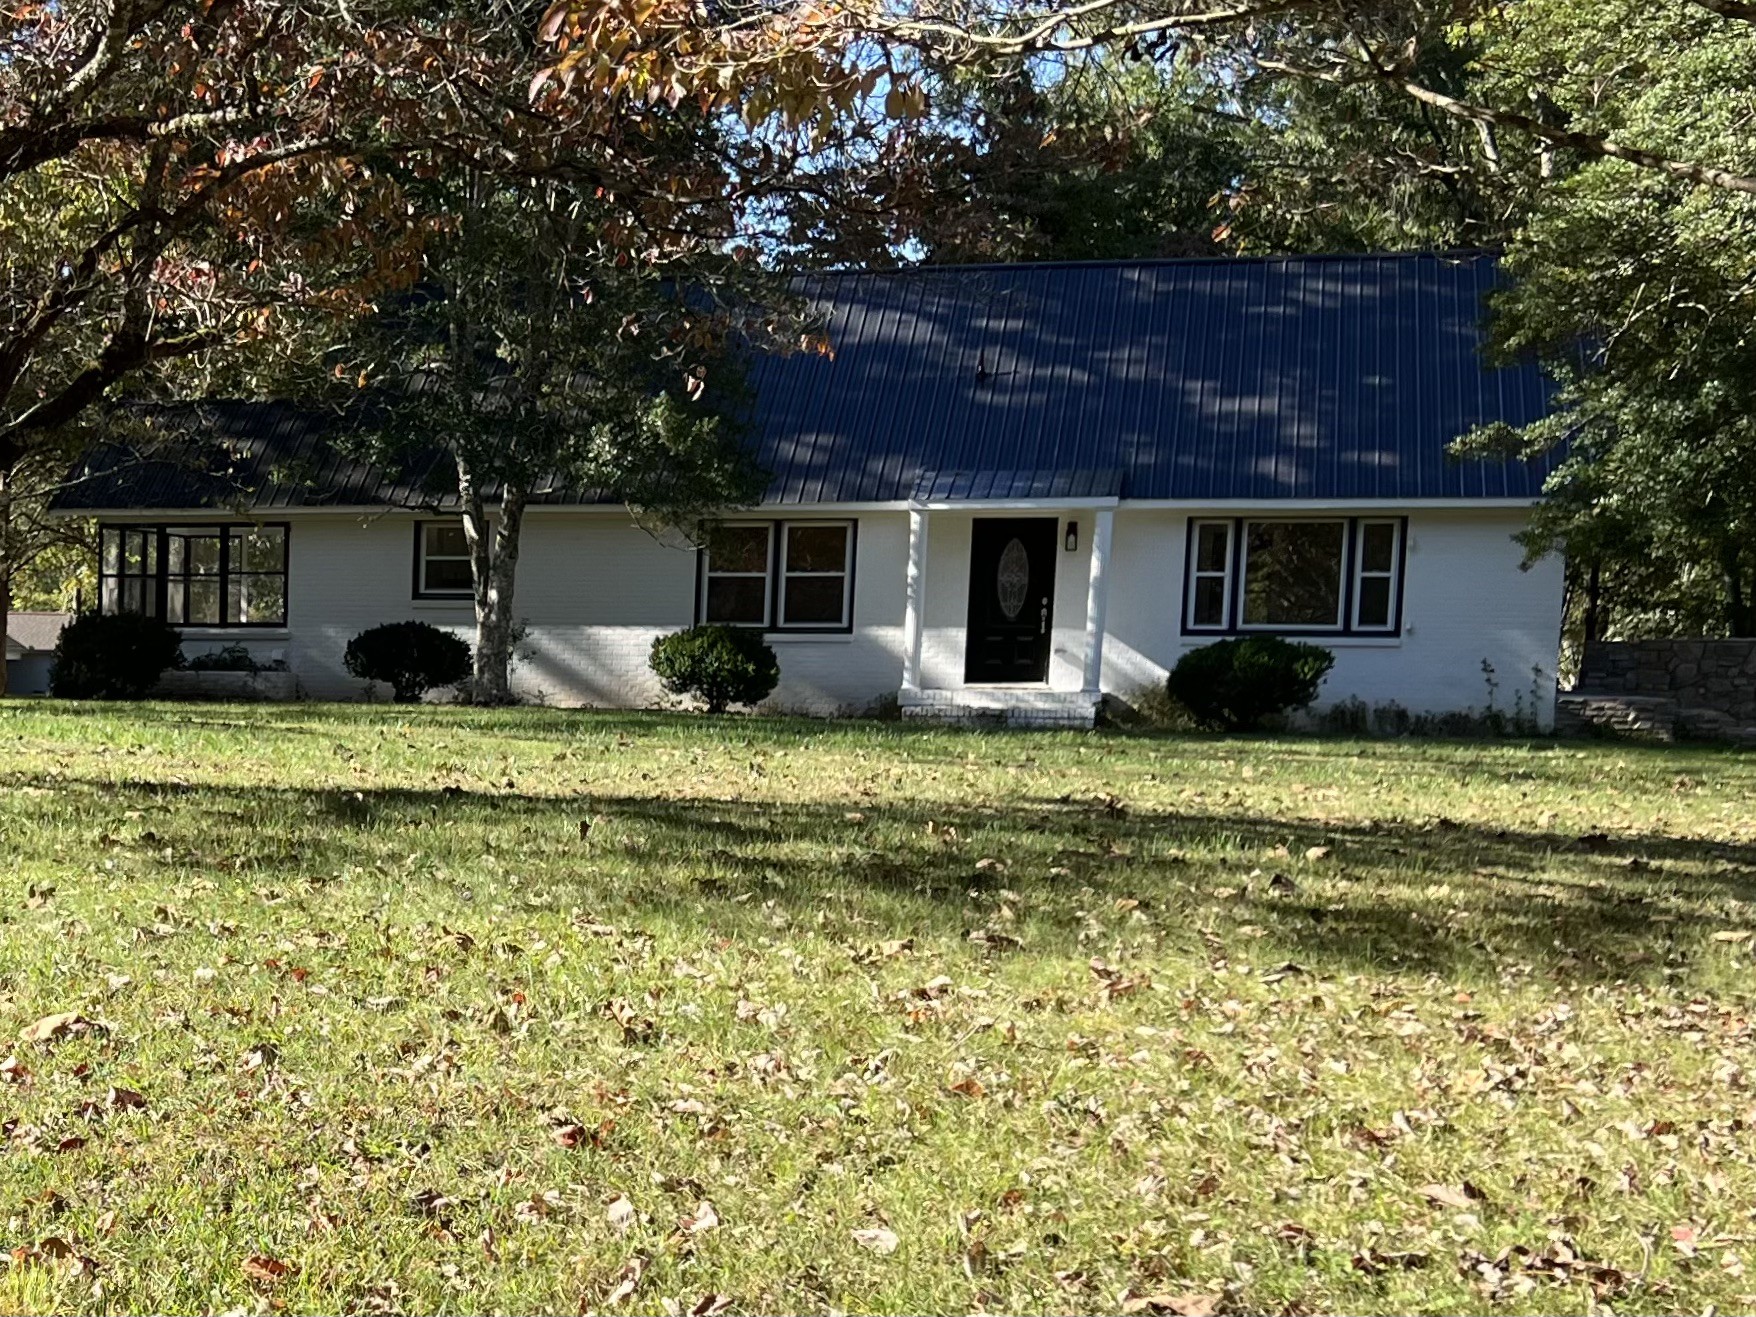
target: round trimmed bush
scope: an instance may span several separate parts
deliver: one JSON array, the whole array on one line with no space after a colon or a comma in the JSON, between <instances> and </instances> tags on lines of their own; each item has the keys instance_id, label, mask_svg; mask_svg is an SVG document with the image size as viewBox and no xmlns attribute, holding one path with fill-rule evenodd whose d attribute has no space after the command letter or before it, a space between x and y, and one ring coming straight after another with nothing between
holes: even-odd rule
<instances>
[{"instance_id":1,"label":"round trimmed bush","mask_svg":"<svg viewBox=\"0 0 1756 1317\"><path fill-rule=\"evenodd\" d=\"M376 626L352 638L346 648L344 660L347 671L358 679L390 685L397 703L419 703L429 690L455 686L471 674L472 648L457 636L423 621L407 621Z\"/></svg>"},{"instance_id":2,"label":"round trimmed bush","mask_svg":"<svg viewBox=\"0 0 1756 1317\"><path fill-rule=\"evenodd\" d=\"M160 618L126 612L111 614L86 613L74 619L61 631L51 663L50 690L57 698L140 700L155 687L165 671L180 664L180 632Z\"/></svg>"},{"instance_id":3,"label":"round trimmed bush","mask_svg":"<svg viewBox=\"0 0 1756 1317\"><path fill-rule=\"evenodd\" d=\"M1333 653L1319 646L1264 635L1216 642L1185 654L1168 677L1167 692L1204 725L1230 731L1243 731L1258 728L1267 717L1309 705L1335 662Z\"/></svg>"},{"instance_id":4,"label":"round trimmed bush","mask_svg":"<svg viewBox=\"0 0 1756 1317\"><path fill-rule=\"evenodd\" d=\"M649 664L667 692L701 698L710 713L722 713L731 705L755 705L768 696L778 683L780 672L775 653L754 629L716 625L701 625L654 640Z\"/></svg>"}]
</instances>

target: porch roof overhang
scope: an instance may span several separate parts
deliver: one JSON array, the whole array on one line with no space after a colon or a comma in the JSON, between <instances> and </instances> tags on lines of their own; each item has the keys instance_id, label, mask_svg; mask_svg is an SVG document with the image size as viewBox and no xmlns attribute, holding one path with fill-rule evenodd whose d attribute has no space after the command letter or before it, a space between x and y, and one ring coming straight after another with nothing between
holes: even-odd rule
<instances>
[{"instance_id":1,"label":"porch roof overhang","mask_svg":"<svg viewBox=\"0 0 1756 1317\"><path fill-rule=\"evenodd\" d=\"M922 472L911 491L909 506L916 510L964 508L1079 508L1114 507L1119 503L1124 474L1119 468L1105 467L1088 469L1028 468L973 470L934 470Z\"/></svg>"}]
</instances>

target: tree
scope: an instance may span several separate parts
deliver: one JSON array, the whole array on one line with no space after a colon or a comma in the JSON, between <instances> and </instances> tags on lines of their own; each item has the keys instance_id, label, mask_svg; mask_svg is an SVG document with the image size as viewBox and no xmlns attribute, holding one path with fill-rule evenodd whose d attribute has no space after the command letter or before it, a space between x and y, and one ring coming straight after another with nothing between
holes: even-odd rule
<instances>
[{"instance_id":1,"label":"tree","mask_svg":"<svg viewBox=\"0 0 1756 1317\"><path fill-rule=\"evenodd\" d=\"M729 421L708 404L726 398L737 372L727 359L728 342L761 334L773 324L749 300L752 281L735 260L684 247L664 264L620 260L599 238L603 222L595 199L560 182L470 175L445 179L449 230L427 248L422 283L403 303L361 326L339 375L376 381L376 400L354 442L380 461L395 462L440 446L455 477L433 495L438 506L459 508L470 556L477 632L471 699L489 705L509 700L509 667L516 627L516 574L524 515L532 500L551 494L611 496L666 524L689 527L718 507L755 500L765 482L744 456Z\"/></svg>"},{"instance_id":2,"label":"tree","mask_svg":"<svg viewBox=\"0 0 1756 1317\"><path fill-rule=\"evenodd\" d=\"M75 428L108 400L268 392L333 339L335 319L364 315L414 284L425 244L451 222L410 184L453 175L543 178L590 198L605 259L630 260L733 237L764 197L822 189L794 167L812 132L827 134L838 110L796 117L789 64L772 71L759 55L722 42L727 58L689 81L655 77L640 45L614 50L590 75L613 93L590 99L549 81L536 30L543 8L526 0L108 0L81 5L23 0L0 8L0 500L40 499L55 487L38 476L85 443ZM701 123L736 106L751 129L701 136L680 152L671 134L681 108ZM726 20L693 15L690 26L705 46ZM0 538L0 553L19 552L17 532ZM36 526L36 510L10 524Z\"/></svg>"}]
</instances>

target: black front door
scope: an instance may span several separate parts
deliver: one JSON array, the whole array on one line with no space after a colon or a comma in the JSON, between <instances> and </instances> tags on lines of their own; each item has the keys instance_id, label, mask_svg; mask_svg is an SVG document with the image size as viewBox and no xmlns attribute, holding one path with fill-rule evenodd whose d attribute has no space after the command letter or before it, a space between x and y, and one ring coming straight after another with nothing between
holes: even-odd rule
<instances>
[{"instance_id":1,"label":"black front door","mask_svg":"<svg viewBox=\"0 0 1756 1317\"><path fill-rule=\"evenodd\" d=\"M1042 682L1047 680L1051 643L1057 521L1051 518L979 519L973 521L969 619L967 635L965 680L973 684Z\"/></svg>"}]
</instances>

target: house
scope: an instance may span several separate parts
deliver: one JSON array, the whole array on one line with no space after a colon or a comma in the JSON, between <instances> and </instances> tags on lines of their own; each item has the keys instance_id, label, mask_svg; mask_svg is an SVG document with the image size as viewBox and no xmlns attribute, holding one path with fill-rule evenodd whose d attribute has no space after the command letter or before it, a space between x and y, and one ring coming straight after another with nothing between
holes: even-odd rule
<instances>
[{"instance_id":1,"label":"house","mask_svg":"<svg viewBox=\"0 0 1756 1317\"><path fill-rule=\"evenodd\" d=\"M623 506L548 494L527 514L515 612L529 624L515 686L532 697L560 704L639 706L662 700L646 663L653 638L701 620L763 627L781 659L775 707L829 713L899 701L904 714L1000 715L1014 720L1089 725L1101 697L1156 684L1188 649L1234 634L1279 634L1319 641L1337 654L1319 704L1348 699L1432 712L1520 705L1552 718L1563 567L1551 558L1527 568L1515 540L1547 475L1543 463L1452 460L1446 444L1481 422L1531 422L1547 407L1549 387L1535 366L1493 370L1479 356L1484 299L1498 276L1488 255L1418 255L940 267L811 276L802 287L825 314L833 353L768 356L754 363L751 444L773 479L762 506L728 515L706 551L638 527ZM201 413L222 457L211 468L90 466L60 506L102 520L102 606L159 611L184 628L188 648L239 642L284 653L307 697L359 698L341 660L349 637L376 623L419 617L466 634L473 623L461 526L444 505L424 508L414 487L335 455L321 418L282 404L217 403Z\"/></svg>"},{"instance_id":2,"label":"house","mask_svg":"<svg viewBox=\"0 0 1756 1317\"><path fill-rule=\"evenodd\" d=\"M51 662L61 631L71 618L70 614L57 612L25 611L8 613L5 656L8 693L16 695L39 695L48 693Z\"/></svg>"}]
</instances>

